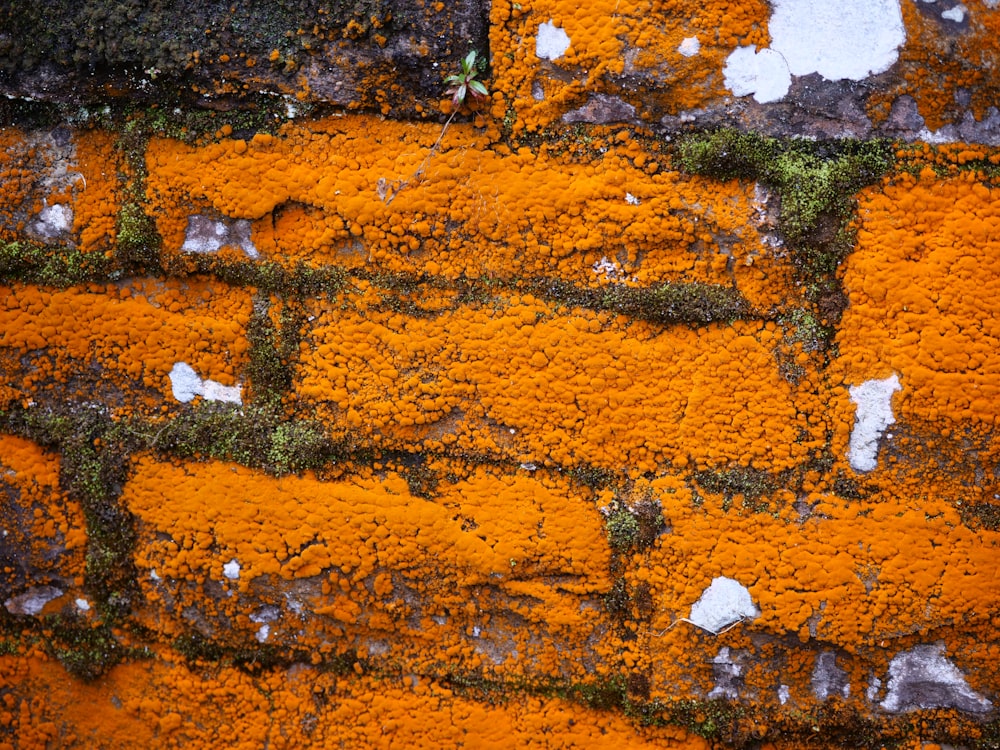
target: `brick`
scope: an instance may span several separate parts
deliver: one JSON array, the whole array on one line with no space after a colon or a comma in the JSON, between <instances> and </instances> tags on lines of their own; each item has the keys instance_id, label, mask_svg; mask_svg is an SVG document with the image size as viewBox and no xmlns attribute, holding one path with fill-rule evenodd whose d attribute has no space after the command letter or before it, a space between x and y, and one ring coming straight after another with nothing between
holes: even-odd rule
<instances>
[{"instance_id":1,"label":"brick","mask_svg":"<svg viewBox=\"0 0 1000 750\"><path fill-rule=\"evenodd\" d=\"M4 331L0 354L4 359L3 385L17 391L25 401L53 398L87 400L99 398L120 413L147 412L176 402L169 373L179 361L188 364L201 378L234 387L243 377L249 347L244 333L252 307L249 293L203 279L191 279L185 282L130 282L125 284L93 285L62 290L19 284L3 287L0 308L0 326Z\"/></svg>"}]
</instances>

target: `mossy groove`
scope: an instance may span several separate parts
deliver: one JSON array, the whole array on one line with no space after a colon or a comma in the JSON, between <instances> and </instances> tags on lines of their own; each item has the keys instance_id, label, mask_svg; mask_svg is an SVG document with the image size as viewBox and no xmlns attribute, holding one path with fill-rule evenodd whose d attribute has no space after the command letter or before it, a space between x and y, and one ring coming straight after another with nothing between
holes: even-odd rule
<instances>
[{"instance_id":1,"label":"mossy groove","mask_svg":"<svg viewBox=\"0 0 1000 750\"><path fill-rule=\"evenodd\" d=\"M836 272L840 263L853 248L855 239L851 224L855 209L855 194L864 187L874 183L894 168L896 161L894 144L887 139L811 141L800 139L781 139L733 129L722 129L685 136L676 146L677 162L683 170L721 180L755 180L775 189L781 197L780 232L791 250L793 262L810 303L816 304L824 325L833 325L838 321L846 302Z\"/></svg>"}]
</instances>

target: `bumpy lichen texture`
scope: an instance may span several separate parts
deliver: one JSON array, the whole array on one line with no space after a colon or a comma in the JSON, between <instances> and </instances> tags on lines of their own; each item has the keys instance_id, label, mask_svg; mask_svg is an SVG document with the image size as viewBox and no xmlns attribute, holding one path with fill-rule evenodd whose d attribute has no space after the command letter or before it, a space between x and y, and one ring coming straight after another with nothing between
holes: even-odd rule
<instances>
[{"instance_id":1,"label":"bumpy lichen texture","mask_svg":"<svg viewBox=\"0 0 1000 750\"><path fill-rule=\"evenodd\" d=\"M132 402L117 405L124 414L175 403L169 373L178 361L189 363L200 375L232 386L240 379L248 357L245 327L251 313L250 293L203 279L191 278L181 282L136 281L123 284L91 284L63 290L14 283L1 289L0 322L5 335L0 343L0 356L5 364L0 381L25 403L45 395L86 399L98 394L131 393Z\"/></svg>"},{"instance_id":2,"label":"bumpy lichen texture","mask_svg":"<svg viewBox=\"0 0 1000 750\"><path fill-rule=\"evenodd\" d=\"M715 185L674 172L659 144L647 144L624 129L605 129L588 146L556 144L513 152L503 144L490 147L487 135L472 126L451 125L437 153L429 152L441 129L349 117L285 126L278 136L259 134L248 140L231 138L198 147L160 138L149 149L148 212L155 217L167 251L181 249L191 213L208 213L252 221L253 244L263 256L283 263L338 264L349 268L479 279L554 277L591 287L612 282L646 284L673 279L735 286L755 305L766 310L788 301L788 266L764 240L763 207L752 185ZM409 181L389 203L384 199L400 181ZM422 177L413 177L427 158Z\"/></svg>"},{"instance_id":3,"label":"bumpy lichen texture","mask_svg":"<svg viewBox=\"0 0 1000 750\"><path fill-rule=\"evenodd\" d=\"M0 130L0 408L4 525L32 575L3 560L5 594L40 586L94 592L89 628L66 636L53 611L15 604L0 619L0 741L9 745L263 747L351 746L708 747L687 730L735 743L830 733L860 743L874 737L966 741L995 708L999 585L992 574L1000 535L997 416L1000 209L993 184L1000 156L988 148L899 146L897 170L860 194L852 227L799 217L781 233L779 198L764 185L681 174L670 143L628 123L681 113L726 96L721 69L733 48L769 45L767 2L491 4L491 98L470 122L409 124L356 113L250 132L236 112L216 112L212 135L144 139L144 117L126 117L120 131ZM933 674L916 676L926 713L899 719L898 671L929 652L974 696L963 708ZM114 642L120 663L91 684L61 679L67 641ZM53 262L64 251L108 259L77 284ZM712 584L741 598L735 613L694 614ZM811 186L783 184L787 219ZM833 169L794 171L830 192ZM559 123L580 106L594 118L614 125ZM986 9L970 2L968 35ZM852 195L822 203L850 210ZM652 79L657 96L631 92Z\"/></svg>"},{"instance_id":4,"label":"bumpy lichen texture","mask_svg":"<svg viewBox=\"0 0 1000 750\"><path fill-rule=\"evenodd\" d=\"M957 430L992 431L1000 414L998 392L1000 325L995 307L1000 289L1000 209L997 204L1000 193L982 182L974 170L941 179L928 165L918 175L900 174L882 187L868 191L859 205L859 246L844 268L844 286L852 301L841 324L839 370L848 383L897 372L903 389L895 401L901 418L939 432Z\"/></svg>"},{"instance_id":5,"label":"bumpy lichen texture","mask_svg":"<svg viewBox=\"0 0 1000 750\"><path fill-rule=\"evenodd\" d=\"M782 336L775 326L756 321L693 329L680 327L668 330L602 313L560 310L530 295L495 298L489 306L460 307L428 318L365 310L365 298L351 300L361 313L344 315L340 300L317 307L313 331L305 342L298 394L324 417L370 434L377 444L408 449L452 449L523 462L561 466L593 465L613 470L649 471L667 462L701 468L739 463L779 473L798 464L823 443L823 423L805 416L819 411L818 395L807 377L796 388L780 375L776 360Z\"/></svg>"},{"instance_id":6,"label":"bumpy lichen texture","mask_svg":"<svg viewBox=\"0 0 1000 750\"><path fill-rule=\"evenodd\" d=\"M110 252L115 236L115 223L119 200L121 155L114 145L115 135L101 130L71 131L67 126L50 130L26 133L12 128L5 129L0 137L0 193L2 200L0 211L0 240L28 239L40 243L65 244L85 252Z\"/></svg>"},{"instance_id":7,"label":"bumpy lichen texture","mask_svg":"<svg viewBox=\"0 0 1000 750\"><path fill-rule=\"evenodd\" d=\"M804 663L807 674L813 669L817 643L834 650L851 676L852 694L863 693L869 673L884 674L889 654L879 647L891 640L894 649L943 637L951 655L960 655L978 687L988 689L998 648L980 635L992 628L1000 588L991 572L1000 539L998 532L969 529L948 499L927 496L915 505L909 493L877 492L863 501L846 500L831 493L813 492L805 500L806 514L792 506L789 496L768 498L779 513L745 515L725 511L721 496L705 493L702 507L692 504L691 492L673 477L652 481L670 531L632 574L634 583L650 586L656 611L639 651L654 670L654 696L669 701L677 696L677 684L691 679L709 691L714 685L711 665L702 663L707 634L682 620L715 577L726 576L746 586L760 614L752 623L713 640L712 650L726 646L760 653L780 643L787 657ZM809 685L784 674L798 702L811 700ZM769 702L777 701L777 684L766 679L759 686L768 692L759 699ZM804 644L798 650L788 636Z\"/></svg>"},{"instance_id":8,"label":"bumpy lichen texture","mask_svg":"<svg viewBox=\"0 0 1000 750\"><path fill-rule=\"evenodd\" d=\"M24 609L17 603L38 587L48 587L38 600L39 606L57 610L68 603L67 597L74 591L79 595L84 582L84 555L86 547L86 529L80 504L71 500L59 489L59 457L26 440L0 434L0 516L3 520L0 565L0 606L7 602L6 610ZM49 593L52 598L42 603Z\"/></svg>"},{"instance_id":9,"label":"bumpy lichen texture","mask_svg":"<svg viewBox=\"0 0 1000 750\"><path fill-rule=\"evenodd\" d=\"M869 103L870 114L878 121L887 117L896 98L905 95L913 98L928 130L932 132L950 123L959 123L969 116L981 121L995 110L1000 83L995 63L996 39L1000 29L1000 16L992 0L970 0L960 3L901 2L907 39L900 50L899 75L895 86L875 94Z\"/></svg>"},{"instance_id":10,"label":"bumpy lichen texture","mask_svg":"<svg viewBox=\"0 0 1000 750\"><path fill-rule=\"evenodd\" d=\"M318 659L350 650L408 664L417 673L448 662L464 670L495 669L508 679L527 672L584 679L594 665L589 642L608 628L599 600L608 588L608 550L599 513L557 476L514 475L453 464L449 469L466 475L436 487L432 497L413 496L404 478L392 472L324 482L309 477L276 479L231 464L175 465L146 458L140 461L122 499L138 521L141 535L136 561L149 604L150 623L161 632L181 635L194 628L208 631L222 642L273 643L313 652Z\"/></svg>"},{"instance_id":11,"label":"bumpy lichen texture","mask_svg":"<svg viewBox=\"0 0 1000 750\"><path fill-rule=\"evenodd\" d=\"M339 676L303 665L254 678L233 668L193 669L164 660L121 667L103 681L89 686L64 682L59 666L39 656L26 659L0 658L0 688L6 699L0 709L0 725L11 729L12 747L39 747L55 743L62 747L89 747L97 736L106 748L156 747L175 748L195 746L215 749L329 747L386 747L445 748L472 744L484 748L654 748L670 750L708 750L709 742L676 727L638 729L614 713L590 710L559 698L513 697L491 704L464 697L448 685L414 675L390 679Z\"/></svg>"},{"instance_id":12,"label":"bumpy lichen texture","mask_svg":"<svg viewBox=\"0 0 1000 750\"><path fill-rule=\"evenodd\" d=\"M559 120L563 115L586 105L592 94L611 94L622 99L631 112L615 119L628 120L650 115L677 114L727 94L722 75L725 58L738 46L766 46L769 9L765 2L734 2L718 0L695 4L674 1L655 3L636 0L608 0L584 5L553 0L528 4L503 0L491 4L491 51L497 84L492 109L495 118L511 117L513 133L531 132ZM622 82L638 76L656 81L642 97L633 96ZM562 45L549 44L547 38L563 38Z\"/></svg>"}]
</instances>

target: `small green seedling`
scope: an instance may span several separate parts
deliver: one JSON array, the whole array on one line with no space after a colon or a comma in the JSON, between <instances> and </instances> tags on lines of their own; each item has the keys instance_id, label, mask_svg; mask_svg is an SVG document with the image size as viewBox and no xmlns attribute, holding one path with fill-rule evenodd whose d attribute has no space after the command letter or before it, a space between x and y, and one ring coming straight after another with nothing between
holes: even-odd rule
<instances>
[{"instance_id":1,"label":"small green seedling","mask_svg":"<svg viewBox=\"0 0 1000 750\"><path fill-rule=\"evenodd\" d=\"M479 73L477 66L477 52L473 49L461 62L462 73L448 76L445 81L450 87L446 92L452 95L452 104L456 109L464 103L467 94L471 94L475 98L485 98L488 94L488 90L482 82L476 79Z\"/></svg>"},{"instance_id":2,"label":"small green seedling","mask_svg":"<svg viewBox=\"0 0 1000 750\"><path fill-rule=\"evenodd\" d=\"M379 197L388 205L400 191L422 175L431 158L435 155L449 126L470 94L475 100L487 97L489 92L484 83L478 80L477 52L473 50L468 53L461 63L461 73L447 76L444 82L450 86L446 92L452 96L452 112L445 122L437 139L416 171L407 180L396 180L390 183L383 177L378 180L376 191Z\"/></svg>"}]
</instances>

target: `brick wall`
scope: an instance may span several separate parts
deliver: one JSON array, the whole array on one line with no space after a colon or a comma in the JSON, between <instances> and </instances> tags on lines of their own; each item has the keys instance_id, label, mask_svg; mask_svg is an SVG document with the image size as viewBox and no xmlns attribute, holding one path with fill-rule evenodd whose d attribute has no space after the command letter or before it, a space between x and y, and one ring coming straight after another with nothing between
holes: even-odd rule
<instances>
[{"instance_id":1,"label":"brick wall","mask_svg":"<svg viewBox=\"0 0 1000 750\"><path fill-rule=\"evenodd\" d=\"M724 90L722 50L767 42L767 8L712 3L682 30L677 10L663 9L663 50L696 36L705 47L690 86L639 53L624 60L656 83L642 111L612 46L640 49L641 7L581 8L561 22L572 40L566 61L551 57L560 35L536 27L560 9L493 3L491 103L448 123L386 119L367 111L256 119L239 110L113 107L80 123L66 109L12 115L0 134L0 728L1 747L290 747L319 746L768 747L995 746L999 586L996 574L999 356L997 148L982 143L867 140L790 140L782 102L771 111ZM852 89L871 109L916 105L941 136L947 111L907 88L930 22L907 4L898 63ZM680 125L664 114L721 100L775 136ZM995 16L973 2L962 18L967 63ZM967 104L983 128L982 80Z\"/></svg>"}]
</instances>

